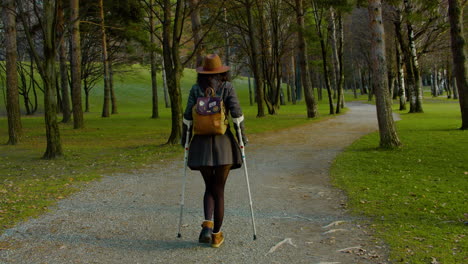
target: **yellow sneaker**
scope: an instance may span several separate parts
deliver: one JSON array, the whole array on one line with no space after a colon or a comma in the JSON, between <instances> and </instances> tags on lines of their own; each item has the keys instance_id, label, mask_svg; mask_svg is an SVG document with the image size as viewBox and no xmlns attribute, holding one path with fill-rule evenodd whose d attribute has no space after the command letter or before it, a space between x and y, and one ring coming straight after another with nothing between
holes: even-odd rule
<instances>
[{"instance_id":1,"label":"yellow sneaker","mask_svg":"<svg viewBox=\"0 0 468 264\"><path fill-rule=\"evenodd\" d=\"M223 231L222 233L221 231L217 233L213 233L212 236L211 246L214 248L219 248L224 241Z\"/></svg>"}]
</instances>

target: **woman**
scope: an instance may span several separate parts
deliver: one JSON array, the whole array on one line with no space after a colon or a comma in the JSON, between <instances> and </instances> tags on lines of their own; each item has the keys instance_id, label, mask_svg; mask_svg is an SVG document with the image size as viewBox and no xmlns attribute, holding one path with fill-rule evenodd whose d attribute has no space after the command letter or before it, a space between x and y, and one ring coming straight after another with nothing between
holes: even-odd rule
<instances>
[{"instance_id":1,"label":"woman","mask_svg":"<svg viewBox=\"0 0 468 264\"><path fill-rule=\"evenodd\" d=\"M205 182L205 191L203 200L205 221L202 224L202 230L199 237L199 243L211 243L211 246L217 248L224 242L224 237L222 232L220 232L224 216L224 188L230 170L240 168L242 165L241 153L238 145L228 125L226 132L222 135L194 135L190 144L188 160L188 167L193 170L199 170ZM192 113L192 108L197 103L197 98L205 96L206 89L213 88L217 96L222 96L226 112L226 117L230 114L232 118L243 118L238 98L232 85L228 80L228 72L231 67L223 66L218 54L209 54L204 59L203 66L196 69L198 74L197 82L191 89L184 115L184 119L189 120L193 120ZM184 121L182 137L182 146L185 146L186 133L189 131L191 136L192 127L187 127ZM240 125L244 144L248 143L244 136L243 121ZM239 129L235 123L234 125L236 131Z\"/></svg>"}]
</instances>

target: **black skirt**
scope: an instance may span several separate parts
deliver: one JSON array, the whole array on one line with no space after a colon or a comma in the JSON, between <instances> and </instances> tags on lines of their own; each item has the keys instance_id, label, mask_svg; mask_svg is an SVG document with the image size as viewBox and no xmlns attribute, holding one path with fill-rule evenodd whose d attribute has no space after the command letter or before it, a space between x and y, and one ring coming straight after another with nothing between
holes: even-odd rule
<instances>
[{"instance_id":1,"label":"black skirt","mask_svg":"<svg viewBox=\"0 0 468 264\"><path fill-rule=\"evenodd\" d=\"M190 143L188 159L188 167L193 170L199 170L203 166L209 166L232 165L231 169L236 169L242 167L242 160L240 148L228 126L227 132L223 135L194 135Z\"/></svg>"}]
</instances>

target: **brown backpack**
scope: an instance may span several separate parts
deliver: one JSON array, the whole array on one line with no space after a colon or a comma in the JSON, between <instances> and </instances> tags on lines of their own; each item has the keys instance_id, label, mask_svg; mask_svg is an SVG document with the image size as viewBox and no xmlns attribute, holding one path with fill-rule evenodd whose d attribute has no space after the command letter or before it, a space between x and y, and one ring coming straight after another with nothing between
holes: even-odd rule
<instances>
[{"instance_id":1,"label":"brown backpack","mask_svg":"<svg viewBox=\"0 0 468 264\"><path fill-rule=\"evenodd\" d=\"M222 88L222 93L220 97L216 96L214 89L210 87L205 90L205 96L197 98L197 101L192 110L194 135L221 135L225 134L229 122L227 117L223 100L224 86Z\"/></svg>"}]
</instances>

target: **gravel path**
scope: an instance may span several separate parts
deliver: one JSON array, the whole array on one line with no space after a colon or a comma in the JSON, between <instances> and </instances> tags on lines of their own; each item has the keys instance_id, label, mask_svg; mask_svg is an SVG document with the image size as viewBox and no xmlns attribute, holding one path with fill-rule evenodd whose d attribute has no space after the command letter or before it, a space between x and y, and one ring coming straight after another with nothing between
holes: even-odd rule
<instances>
[{"instance_id":1,"label":"gravel path","mask_svg":"<svg viewBox=\"0 0 468 264\"><path fill-rule=\"evenodd\" d=\"M6 231L0 238L0 245L9 245L0 251L0 263L50 264L81 263L254 263L310 263L314 264L371 263L386 263L386 247L370 235L360 219L350 216L343 207L346 198L343 193L331 186L329 180L329 166L338 153L361 136L377 129L375 106L353 103L348 103L349 113L335 118L278 132L252 136L247 150L249 171L257 226L257 240L253 242L247 191L242 169L232 171L226 187L226 210L223 230L226 236L225 244L217 250L197 243L202 217L203 182L198 173L190 171L187 185L184 224L181 238L176 238L179 212L179 200L183 168L181 160L154 163L152 167L130 173L111 175L90 184L82 191L59 202L56 208L36 219L32 219ZM337 225L324 227L332 223Z\"/></svg>"}]
</instances>

